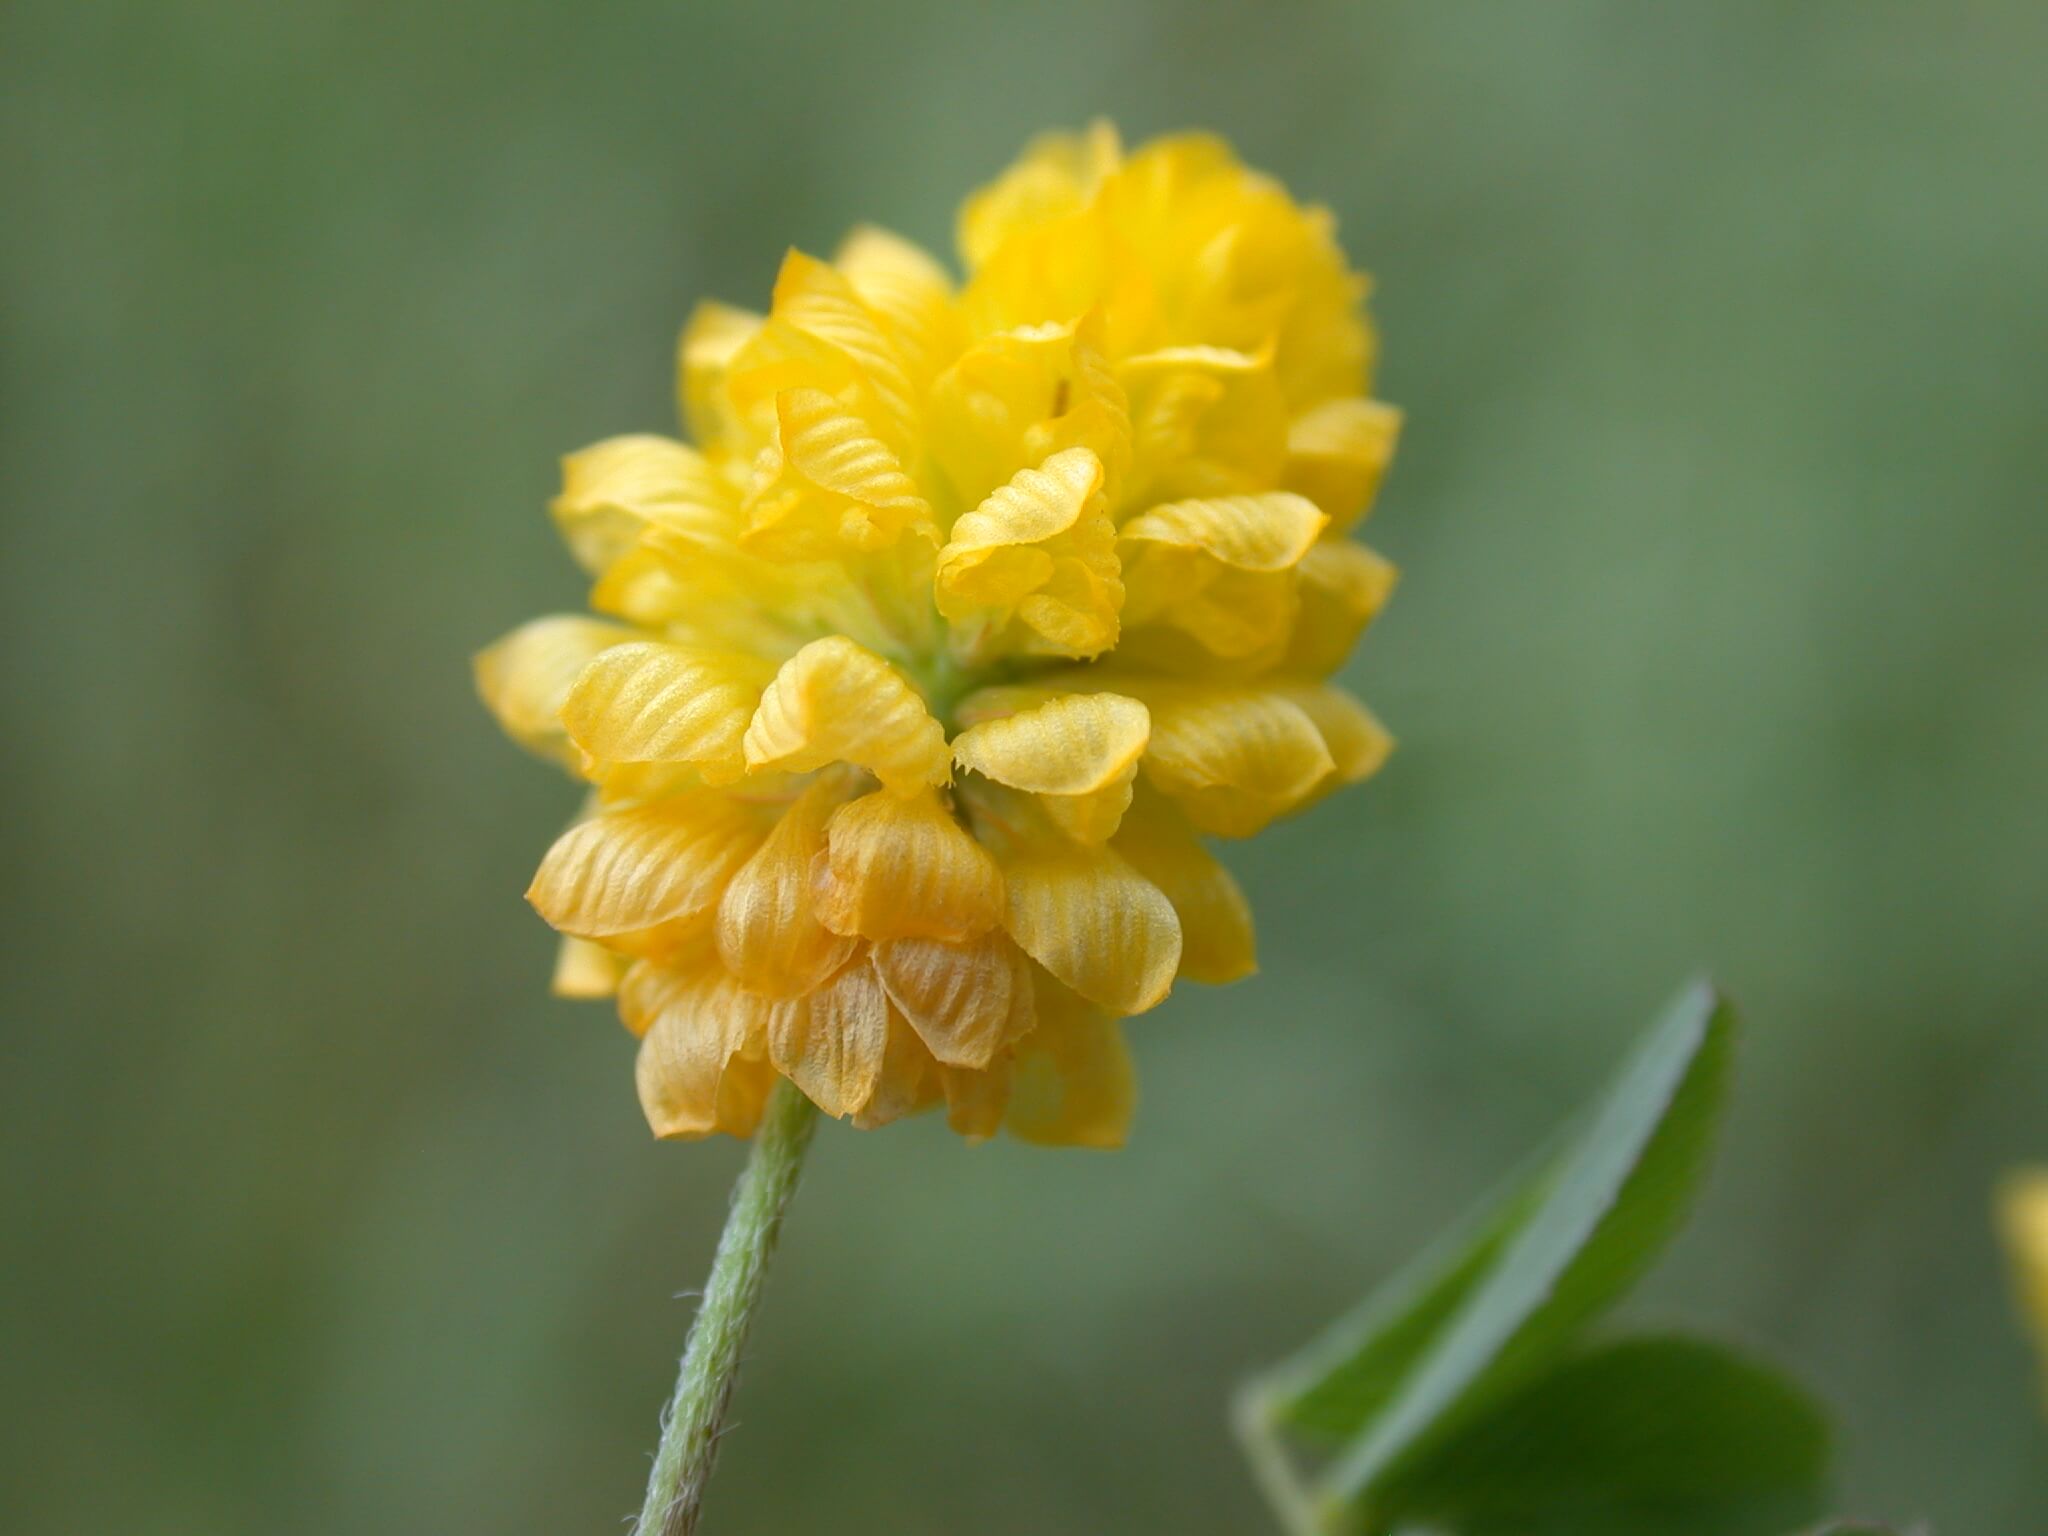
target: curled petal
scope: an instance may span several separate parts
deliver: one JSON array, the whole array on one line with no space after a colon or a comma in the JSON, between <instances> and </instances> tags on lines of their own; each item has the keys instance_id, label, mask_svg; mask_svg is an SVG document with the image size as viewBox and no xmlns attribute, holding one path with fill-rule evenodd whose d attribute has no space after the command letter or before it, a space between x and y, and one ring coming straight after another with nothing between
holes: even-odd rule
<instances>
[{"instance_id":1,"label":"curled petal","mask_svg":"<svg viewBox=\"0 0 2048 1536\"><path fill-rule=\"evenodd\" d=\"M1284 486L1316 502L1340 530L1354 526L1369 509L1393 455L1403 418L1397 408L1365 398L1341 398L1320 404L1295 419L1288 431Z\"/></svg>"},{"instance_id":2,"label":"curled petal","mask_svg":"<svg viewBox=\"0 0 2048 1536\"><path fill-rule=\"evenodd\" d=\"M774 667L760 658L740 653L720 653L650 641L637 641L608 649L585 667L563 704L562 720L571 738L592 758L607 763L674 762L696 764L708 783L730 782L746 770L742 740Z\"/></svg>"},{"instance_id":3,"label":"curled petal","mask_svg":"<svg viewBox=\"0 0 2048 1536\"><path fill-rule=\"evenodd\" d=\"M1258 968L1250 906L1234 878L1202 845L1194 829L1164 799L1150 792L1136 801L1110 846L1165 894L1179 919L1183 940L1179 974L1200 983L1223 984L1249 976Z\"/></svg>"},{"instance_id":4,"label":"curled petal","mask_svg":"<svg viewBox=\"0 0 2048 1536\"><path fill-rule=\"evenodd\" d=\"M774 830L728 884L719 905L715 929L718 952L725 965L749 990L773 997L801 996L822 984L851 961L858 943L853 937L832 933L817 918L814 896L814 862L825 847L825 821L848 795L844 781L828 774L814 781L782 815Z\"/></svg>"},{"instance_id":5,"label":"curled petal","mask_svg":"<svg viewBox=\"0 0 2048 1536\"><path fill-rule=\"evenodd\" d=\"M1145 777L1175 800L1198 827L1217 836L1251 836L1279 815L1302 806L1338 766L1318 727L1298 703L1276 691L1254 686L1146 685L1122 678L1115 685L1144 697L1152 712L1152 738L1143 766Z\"/></svg>"},{"instance_id":6,"label":"curled petal","mask_svg":"<svg viewBox=\"0 0 2048 1536\"><path fill-rule=\"evenodd\" d=\"M620 1014L642 1039L636 1066L636 1081L643 1110L655 1136L690 1140L717 1132L747 1137L755 1130L775 1075L765 1060L765 1014L732 982L712 969L674 969L643 960L634 966L620 986Z\"/></svg>"},{"instance_id":7,"label":"curled petal","mask_svg":"<svg viewBox=\"0 0 2048 1536\"><path fill-rule=\"evenodd\" d=\"M1178 919L1163 893L1111 850L1056 841L1025 840L1009 853L1002 866L1008 905L1004 925L1020 947L1061 982L1085 998L1121 1015L1148 1011L1167 995L1179 965L1182 943Z\"/></svg>"},{"instance_id":8,"label":"curled petal","mask_svg":"<svg viewBox=\"0 0 2048 1536\"><path fill-rule=\"evenodd\" d=\"M957 348L952 283L941 264L920 247L892 233L869 225L855 229L837 251L834 263L867 309L881 322L914 387L923 388L937 371L941 360Z\"/></svg>"},{"instance_id":9,"label":"curled petal","mask_svg":"<svg viewBox=\"0 0 2048 1536\"><path fill-rule=\"evenodd\" d=\"M1092 321L1076 325L1041 325L1003 332L976 342L934 383L928 408L931 453L962 505L975 507L1024 468L1041 465L1054 455L1073 448L1087 448L1104 464L1103 494L1115 506L1130 460L1130 424L1125 393L1100 351L1100 324Z\"/></svg>"},{"instance_id":10,"label":"curled petal","mask_svg":"<svg viewBox=\"0 0 2048 1536\"><path fill-rule=\"evenodd\" d=\"M649 522L660 518L685 519L704 509L729 509L735 498L734 488L699 452L671 439L650 435L628 435L603 441L563 459L563 490L550 506L556 523L577 562L593 575L602 575L630 551Z\"/></svg>"},{"instance_id":11,"label":"curled petal","mask_svg":"<svg viewBox=\"0 0 2048 1536\"><path fill-rule=\"evenodd\" d=\"M603 812L568 829L547 852L526 897L557 930L584 938L604 938L708 916L728 881L754 851L765 831L756 811L721 793L698 791L681 793L646 805Z\"/></svg>"},{"instance_id":12,"label":"curled petal","mask_svg":"<svg viewBox=\"0 0 2048 1536\"><path fill-rule=\"evenodd\" d=\"M934 792L907 797L872 793L839 808L828 821L826 857L818 871L817 914L828 929L873 940L920 937L960 942L987 932L1002 919L1003 881L993 858L956 820Z\"/></svg>"},{"instance_id":13,"label":"curled petal","mask_svg":"<svg viewBox=\"0 0 2048 1536\"><path fill-rule=\"evenodd\" d=\"M844 358L876 403L894 441L908 441L914 427L916 392L909 376L903 354L862 299L847 274L800 252L788 252L774 288L771 319L830 349Z\"/></svg>"},{"instance_id":14,"label":"curled petal","mask_svg":"<svg viewBox=\"0 0 2048 1536\"><path fill-rule=\"evenodd\" d=\"M970 726L953 741L954 762L994 781L1038 795L1055 822L1080 842L1100 842L1111 834L1131 800L1131 788L1150 732L1149 711L1137 700L1108 692L1054 696L1010 715Z\"/></svg>"},{"instance_id":15,"label":"curled petal","mask_svg":"<svg viewBox=\"0 0 2048 1536\"><path fill-rule=\"evenodd\" d=\"M1032 1028L1035 1012L1030 968L1020 951L998 931L959 943L927 938L899 938L875 945L872 964L890 998L940 1064L979 1070L987 1067L1003 1049Z\"/></svg>"},{"instance_id":16,"label":"curled petal","mask_svg":"<svg viewBox=\"0 0 2048 1536\"><path fill-rule=\"evenodd\" d=\"M913 794L925 786L945 783L951 773L944 731L929 713L921 696L888 662L842 635L809 643L782 665L764 694L743 739L748 768L807 772L838 761L866 768L897 794Z\"/></svg>"},{"instance_id":17,"label":"curled petal","mask_svg":"<svg viewBox=\"0 0 2048 1536\"><path fill-rule=\"evenodd\" d=\"M1335 686L1313 683L1298 683L1279 686L1275 692L1300 709L1313 722L1333 760L1332 780L1325 788L1358 783L1376 773L1392 752L1395 741L1374 715L1351 694Z\"/></svg>"},{"instance_id":18,"label":"curled petal","mask_svg":"<svg viewBox=\"0 0 2048 1536\"><path fill-rule=\"evenodd\" d=\"M638 639L641 632L601 620L563 615L530 621L476 655L473 672L480 696L508 735L531 752L574 768L580 765L583 757L570 740L561 720L563 706L583 668L607 649Z\"/></svg>"},{"instance_id":19,"label":"curled petal","mask_svg":"<svg viewBox=\"0 0 2048 1536\"><path fill-rule=\"evenodd\" d=\"M1305 554L1298 568L1299 611L1287 646L1284 670L1323 676L1341 665L1359 636L1390 597L1398 577L1397 568L1376 553L1347 539L1325 539Z\"/></svg>"},{"instance_id":20,"label":"curled petal","mask_svg":"<svg viewBox=\"0 0 2048 1536\"><path fill-rule=\"evenodd\" d=\"M812 388L794 388L775 396L775 441L763 457L744 505L748 524L740 544L747 550L777 558L816 560L847 549L873 551L889 548L909 529L931 527L930 509L893 450L873 433L869 423L826 392Z\"/></svg>"},{"instance_id":21,"label":"curled petal","mask_svg":"<svg viewBox=\"0 0 2048 1536\"><path fill-rule=\"evenodd\" d=\"M1303 497L1282 492L1173 503L1151 510L1126 524L1119 538L1127 589L1126 624L1157 624L1183 632L1218 657L1242 658L1285 640L1299 606L1294 569L1313 548L1328 519Z\"/></svg>"},{"instance_id":22,"label":"curled petal","mask_svg":"<svg viewBox=\"0 0 2048 1536\"><path fill-rule=\"evenodd\" d=\"M936 600L941 613L957 624L977 622L999 630L1014 620L1025 631L1024 646L1039 653L1086 657L1114 645L1123 597L1112 525L1102 493L1103 466L1090 450L1074 447L1051 456L1040 469L1024 469L956 522L936 566Z\"/></svg>"},{"instance_id":23,"label":"curled petal","mask_svg":"<svg viewBox=\"0 0 2048 1536\"><path fill-rule=\"evenodd\" d=\"M1135 1073L1119 1024L1060 987L1041 987L1040 1025L1016 1048L1005 1123L1022 1140L1042 1144L1114 1148L1124 1144L1135 1105Z\"/></svg>"},{"instance_id":24,"label":"curled petal","mask_svg":"<svg viewBox=\"0 0 2048 1536\"><path fill-rule=\"evenodd\" d=\"M1206 345L1165 349L1125 361L1118 373L1128 393L1132 428L1132 499L1137 506L1183 498L1217 497L1262 489L1277 484L1286 453L1287 419L1270 349L1255 355Z\"/></svg>"},{"instance_id":25,"label":"curled petal","mask_svg":"<svg viewBox=\"0 0 2048 1536\"><path fill-rule=\"evenodd\" d=\"M768 1015L769 1062L829 1115L840 1119L864 1108L873 1097L881 1081L890 1030L890 1004L870 966L854 962L821 987L804 996L775 1004Z\"/></svg>"}]
</instances>

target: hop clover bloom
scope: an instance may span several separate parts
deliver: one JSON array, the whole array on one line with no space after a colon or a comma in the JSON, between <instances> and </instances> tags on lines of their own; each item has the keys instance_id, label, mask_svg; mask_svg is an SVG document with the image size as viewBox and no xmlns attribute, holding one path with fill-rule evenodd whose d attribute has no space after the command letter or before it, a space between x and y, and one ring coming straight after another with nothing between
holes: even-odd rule
<instances>
[{"instance_id":1,"label":"hop clover bloom","mask_svg":"<svg viewBox=\"0 0 2048 1536\"><path fill-rule=\"evenodd\" d=\"M554 985L567 996L610 996L640 1038L639 1097L658 1136L751 1135L778 1074L829 1113L871 1127L941 1102L961 1134L1109 1146L1125 1135L1134 1081L1118 1020L1159 1004L1177 977L1227 983L1255 967L1249 909L1202 836L1242 837L1379 767L1391 742L1362 704L1326 681L1391 590L1393 568L1347 536L1367 510L1391 454L1399 415L1367 396L1374 341L1326 211L1302 207L1211 137L1171 137L1128 154L1100 127L1037 142L959 217L964 285L914 245L872 228L855 232L829 263L791 252L764 315L704 304L681 336L678 392L689 439L620 436L570 456L553 514L603 617L553 616L523 626L477 658L480 692L509 734L592 786L584 814L546 853L528 899L565 936Z\"/></svg>"}]
</instances>

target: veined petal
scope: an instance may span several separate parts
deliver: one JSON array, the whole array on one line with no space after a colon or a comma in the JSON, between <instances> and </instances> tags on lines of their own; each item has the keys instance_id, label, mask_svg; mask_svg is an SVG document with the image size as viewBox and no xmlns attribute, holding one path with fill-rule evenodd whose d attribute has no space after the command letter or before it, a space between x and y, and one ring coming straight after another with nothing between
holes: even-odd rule
<instances>
[{"instance_id":1,"label":"veined petal","mask_svg":"<svg viewBox=\"0 0 2048 1536\"><path fill-rule=\"evenodd\" d=\"M879 1087L889 1035L890 1005L876 976L868 965L854 962L821 987L803 997L775 1004L768 1018L768 1060L827 1114L840 1119L865 1107Z\"/></svg>"},{"instance_id":2,"label":"veined petal","mask_svg":"<svg viewBox=\"0 0 2048 1536\"><path fill-rule=\"evenodd\" d=\"M1125 622L1134 628L1150 624L1182 632L1218 658L1247 658L1285 643L1299 607L1294 567L1310 552L1327 520L1311 503L1288 492L1178 502L1156 508L1126 523L1119 539L1127 590Z\"/></svg>"},{"instance_id":3,"label":"veined petal","mask_svg":"<svg viewBox=\"0 0 2048 1536\"><path fill-rule=\"evenodd\" d=\"M1089 1000L1122 1015L1144 1012L1166 997L1179 964L1182 940L1177 917L1165 896L1119 856L1105 848L1027 839L1005 856L1002 869L1007 899L1005 926L1021 948L1061 982Z\"/></svg>"},{"instance_id":4,"label":"veined petal","mask_svg":"<svg viewBox=\"0 0 2048 1536\"><path fill-rule=\"evenodd\" d=\"M765 1011L714 968L681 970L641 961L629 971L619 991L621 1016L643 1038L635 1069L640 1099L651 1129L659 1138L692 1139L719 1132L748 1137L756 1127L775 1076L765 1060Z\"/></svg>"},{"instance_id":5,"label":"veined petal","mask_svg":"<svg viewBox=\"0 0 2048 1536\"><path fill-rule=\"evenodd\" d=\"M742 741L774 666L750 654L710 652L653 641L636 641L609 649L586 666L565 700L561 716L571 738L594 760L619 763L672 762L697 764L708 783L731 782L746 770Z\"/></svg>"},{"instance_id":6,"label":"veined petal","mask_svg":"<svg viewBox=\"0 0 2048 1536\"><path fill-rule=\"evenodd\" d=\"M1325 675L1341 665L1362 632L1389 599L1399 577L1396 567L1375 552L1345 538L1325 539L1308 551L1297 568L1299 607L1282 668L1288 672Z\"/></svg>"},{"instance_id":7,"label":"veined petal","mask_svg":"<svg viewBox=\"0 0 2048 1536\"><path fill-rule=\"evenodd\" d=\"M1329 519L1307 499L1287 492L1268 493L1181 501L1155 507L1126 523L1120 531L1120 544L1153 547L1196 555L1213 564L1253 573L1276 573L1291 570L1310 552Z\"/></svg>"},{"instance_id":8,"label":"veined petal","mask_svg":"<svg viewBox=\"0 0 2048 1536\"><path fill-rule=\"evenodd\" d=\"M859 296L848 277L827 264L793 250L786 256L774 289L771 318L838 352L848 361L883 413L887 434L898 443L909 440L916 422L916 393L905 367L903 356Z\"/></svg>"},{"instance_id":9,"label":"veined petal","mask_svg":"<svg viewBox=\"0 0 2048 1536\"><path fill-rule=\"evenodd\" d=\"M1127 1136L1136 1096L1135 1072L1118 1023L1058 986L1041 986L1040 1025L1019 1044L1011 1077L1006 1122L1012 1133L1030 1143L1111 1148L1121 1146Z\"/></svg>"},{"instance_id":10,"label":"veined petal","mask_svg":"<svg viewBox=\"0 0 2048 1536\"><path fill-rule=\"evenodd\" d=\"M983 1070L1007 1046L1032 1028L1036 1017L1029 963L1001 931L994 931L958 944L931 938L900 938L876 944L871 958L881 984L937 1061L948 1066Z\"/></svg>"},{"instance_id":11,"label":"veined petal","mask_svg":"<svg viewBox=\"0 0 2048 1536\"><path fill-rule=\"evenodd\" d=\"M506 733L527 750L576 769L582 759L562 725L562 708L580 674L593 659L608 649L640 638L637 630L591 618L562 615L530 621L478 654L473 661L478 693Z\"/></svg>"},{"instance_id":12,"label":"veined petal","mask_svg":"<svg viewBox=\"0 0 2048 1536\"><path fill-rule=\"evenodd\" d=\"M956 623L980 621L999 628L1013 619L1027 631L1025 648L1041 653L1087 657L1114 645L1123 596L1108 509L1102 495L1102 462L1085 447L1055 453L1040 469L1023 469L972 512L960 516L938 558L935 595L940 612Z\"/></svg>"},{"instance_id":13,"label":"veined petal","mask_svg":"<svg viewBox=\"0 0 2048 1536\"><path fill-rule=\"evenodd\" d=\"M1294 700L1258 686L1156 684L1133 678L1118 678L1112 686L1143 698L1152 711L1152 735L1143 767L1145 777L1175 800L1198 827L1217 836L1250 836L1278 816L1303 804L1338 766L1315 723Z\"/></svg>"},{"instance_id":14,"label":"veined petal","mask_svg":"<svg viewBox=\"0 0 2048 1536\"><path fill-rule=\"evenodd\" d=\"M1234 878L1200 842L1193 827L1157 793L1149 791L1135 801L1110 846L1167 896L1179 920L1183 938L1179 975L1204 983L1223 984L1248 976L1257 969L1253 922L1248 902Z\"/></svg>"},{"instance_id":15,"label":"veined petal","mask_svg":"<svg viewBox=\"0 0 2048 1536\"><path fill-rule=\"evenodd\" d=\"M550 510L573 556L592 575L602 575L633 548L647 524L658 517L686 520L695 509L729 509L735 501L735 489L700 453L674 440L648 434L610 438L563 458L563 489Z\"/></svg>"},{"instance_id":16,"label":"veined petal","mask_svg":"<svg viewBox=\"0 0 2048 1536\"><path fill-rule=\"evenodd\" d=\"M1342 398L1325 402L1300 415L1289 427L1284 485L1313 501L1329 515L1338 530L1350 529L1369 509L1397 445L1402 419L1399 409L1368 398Z\"/></svg>"},{"instance_id":17,"label":"veined petal","mask_svg":"<svg viewBox=\"0 0 2048 1536\"><path fill-rule=\"evenodd\" d=\"M867 309L882 322L915 388L923 389L938 370L940 362L957 348L952 282L940 263L916 244L874 226L860 226L852 232L838 250L834 263Z\"/></svg>"},{"instance_id":18,"label":"veined petal","mask_svg":"<svg viewBox=\"0 0 2048 1536\"><path fill-rule=\"evenodd\" d=\"M1111 834L1131 800L1131 788L1150 732L1149 711L1138 700L1106 693L1059 695L1010 715L970 726L953 741L954 762L997 782L1035 794L1055 822L1080 842L1100 842Z\"/></svg>"},{"instance_id":19,"label":"veined petal","mask_svg":"<svg viewBox=\"0 0 2048 1536\"><path fill-rule=\"evenodd\" d=\"M907 797L877 791L840 807L828 820L826 861L818 873L817 914L832 931L879 941L907 937L925 937L960 942L987 932L1002 919L1003 883L994 859L954 818L935 792L929 790Z\"/></svg>"},{"instance_id":20,"label":"veined petal","mask_svg":"<svg viewBox=\"0 0 2048 1536\"><path fill-rule=\"evenodd\" d=\"M825 821L849 795L843 777L827 774L816 779L782 815L774 830L728 884L719 905L716 926L717 950L726 967L751 991L774 997L801 996L822 984L852 960L858 940L830 932L817 918L814 897L814 863L825 848Z\"/></svg>"},{"instance_id":21,"label":"veined petal","mask_svg":"<svg viewBox=\"0 0 2048 1536\"><path fill-rule=\"evenodd\" d=\"M745 503L748 525L741 547L777 558L817 559L845 550L884 550L911 528L931 528L930 508L890 447L877 437L868 422L820 389L795 387L775 396L776 441L764 458Z\"/></svg>"},{"instance_id":22,"label":"veined petal","mask_svg":"<svg viewBox=\"0 0 2048 1536\"><path fill-rule=\"evenodd\" d=\"M925 786L945 783L951 773L944 732L914 688L884 659L841 635L809 643L783 664L764 694L743 739L748 767L806 772L840 760L866 769L896 794L913 794Z\"/></svg>"},{"instance_id":23,"label":"veined petal","mask_svg":"<svg viewBox=\"0 0 2048 1536\"><path fill-rule=\"evenodd\" d=\"M608 809L568 829L547 852L526 897L558 931L584 938L603 938L707 916L729 880L754 851L765 831L757 811L715 791L694 791L627 809Z\"/></svg>"}]
</instances>

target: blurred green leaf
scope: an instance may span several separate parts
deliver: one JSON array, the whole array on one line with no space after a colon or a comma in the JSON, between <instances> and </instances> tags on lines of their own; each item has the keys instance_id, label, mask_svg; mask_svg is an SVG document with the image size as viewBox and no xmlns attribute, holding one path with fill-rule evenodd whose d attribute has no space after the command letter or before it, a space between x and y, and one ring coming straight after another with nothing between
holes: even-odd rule
<instances>
[{"instance_id":1,"label":"blurred green leaf","mask_svg":"<svg viewBox=\"0 0 2048 1536\"><path fill-rule=\"evenodd\" d=\"M1646 1529L1716 1536L1775 1536L1796 1521L1813 1516L1828 1457L1829 1433L1824 1414L1811 1397L1777 1370L1708 1341L1655 1336L1600 1344L1568 1357L1378 1493L1376 1507L1394 1524L1449 1525L1472 1536L1524 1536L1539 1529L1636 1536Z\"/></svg>"},{"instance_id":2,"label":"blurred green leaf","mask_svg":"<svg viewBox=\"0 0 2048 1536\"><path fill-rule=\"evenodd\" d=\"M1426 1476L1429 1462L1506 1401L1529 1387L1571 1348L1581 1329L1616 1300L1647 1266L1680 1223L1705 1163L1725 1094L1736 1027L1734 1011L1709 984L1689 988L1663 1014L1605 1094L1562 1147L1463 1229L1462 1237L1428 1256L1367 1301L1356 1313L1249 1390L1239 1410L1256 1471L1287 1517L1308 1529L1353 1516L1384 1529L1391 1493ZM1311 1488L1304 1488L1273 1434L1290 1428L1330 1448L1330 1462Z\"/></svg>"}]
</instances>

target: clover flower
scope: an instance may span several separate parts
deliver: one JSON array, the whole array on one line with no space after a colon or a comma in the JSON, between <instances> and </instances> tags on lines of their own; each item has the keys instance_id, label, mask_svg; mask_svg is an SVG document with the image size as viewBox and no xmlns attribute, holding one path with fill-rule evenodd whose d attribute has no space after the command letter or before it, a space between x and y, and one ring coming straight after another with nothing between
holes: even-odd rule
<instances>
[{"instance_id":1,"label":"clover flower","mask_svg":"<svg viewBox=\"0 0 2048 1536\"><path fill-rule=\"evenodd\" d=\"M855 232L829 263L791 252L764 315L707 303L680 340L679 401L691 444L658 436L615 437L569 457L554 516L603 617L551 616L523 626L477 658L480 692L509 734L590 784L586 811L545 854L528 899L564 937L554 985L567 996L611 995L640 1045L638 1093L657 1135L751 1134L778 1075L828 1113L871 1127L939 1103L962 1134L1108 1146L1124 1138L1135 1090L1118 1020L1158 1005L1178 977L1226 983L1254 969L1252 922L1242 892L1201 839L1242 837L1379 767L1391 741L1361 704L1327 680L1391 590L1393 569L1347 535L1368 509L1393 447L1399 415L1368 397L1373 339L1327 212L1301 206L1212 137L1171 137L1125 155L1110 128L1043 139L961 211L962 285L916 246L873 228Z\"/></svg>"}]
</instances>

